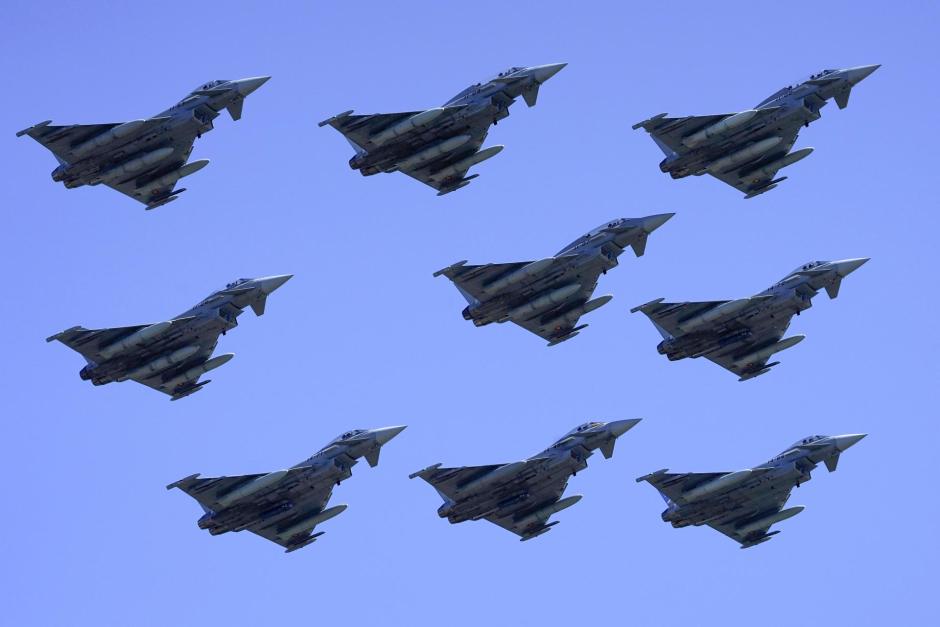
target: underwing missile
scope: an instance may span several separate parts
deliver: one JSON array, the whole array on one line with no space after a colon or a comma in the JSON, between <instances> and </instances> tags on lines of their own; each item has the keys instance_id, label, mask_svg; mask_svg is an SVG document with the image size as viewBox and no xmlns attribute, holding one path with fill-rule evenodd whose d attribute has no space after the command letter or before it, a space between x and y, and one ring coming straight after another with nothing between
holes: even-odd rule
<instances>
[{"instance_id":1,"label":"underwing missile","mask_svg":"<svg viewBox=\"0 0 940 627\"><path fill-rule=\"evenodd\" d=\"M444 112L444 108L435 108L416 114L370 137L370 141L377 146L385 143L390 140L410 132L415 129L429 124L438 118Z\"/></svg>"},{"instance_id":2,"label":"underwing missile","mask_svg":"<svg viewBox=\"0 0 940 627\"><path fill-rule=\"evenodd\" d=\"M102 133L81 144L72 150L73 154L78 157L82 157L97 148L102 147L114 141L131 135L144 125L145 120L134 120L119 125Z\"/></svg>"},{"instance_id":3,"label":"underwing missile","mask_svg":"<svg viewBox=\"0 0 940 627\"><path fill-rule=\"evenodd\" d=\"M526 461L519 461L504 465L474 480L459 488L459 492L463 494L469 494L482 491L489 487L511 478L520 472L526 465Z\"/></svg>"},{"instance_id":4,"label":"underwing missile","mask_svg":"<svg viewBox=\"0 0 940 627\"><path fill-rule=\"evenodd\" d=\"M540 509L520 519L517 523L520 527L525 527L526 525L544 522L552 515L572 506L582 499L582 495L572 495Z\"/></svg>"},{"instance_id":5,"label":"underwing missile","mask_svg":"<svg viewBox=\"0 0 940 627\"><path fill-rule=\"evenodd\" d=\"M734 366L739 368L766 358L776 353L787 349L797 344L805 339L805 335L800 334L783 339L771 345L759 350L753 352L735 361Z\"/></svg>"},{"instance_id":6,"label":"underwing missile","mask_svg":"<svg viewBox=\"0 0 940 627\"><path fill-rule=\"evenodd\" d=\"M542 311L562 302L575 294L581 289L581 285L576 283L558 289L537 298L513 310L508 313L508 318L512 320L521 320L540 311Z\"/></svg>"},{"instance_id":7,"label":"underwing missile","mask_svg":"<svg viewBox=\"0 0 940 627\"><path fill-rule=\"evenodd\" d=\"M118 165L102 174L99 179L105 182L117 180L125 176L129 176L172 155L175 150L171 147L164 147L149 152Z\"/></svg>"},{"instance_id":8,"label":"underwing missile","mask_svg":"<svg viewBox=\"0 0 940 627\"><path fill-rule=\"evenodd\" d=\"M315 528L319 524L340 514L346 510L348 506L345 504L340 504L324 510L308 518L302 520L281 531L278 532L278 536L282 538L287 539L298 533Z\"/></svg>"},{"instance_id":9,"label":"underwing missile","mask_svg":"<svg viewBox=\"0 0 940 627\"><path fill-rule=\"evenodd\" d=\"M532 262L523 267L484 286L484 290L488 293L493 294L527 279L537 275L549 267L555 262L554 258L547 258Z\"/></svg>"},{"instance_id":10,"label":"underwing missile","mask_svg":"<svg viewBox=\"0 0 940 627\"><path fill-rule=\"evenodd\" d=\"M738 534L745 536L749 533L764 528L792 517L798 514L804 510L804 506L798 505L782 510L771 515L745 524L735 529Z\"/></svg>"},{"instance_id":11,"label":"underwing missile","mask_svg":"<svg viewBox=\"0 0 940 627\"><path fill-rule=\"evenodd\" d=\"M279 470L264 475L246 483L218 498L218 503L222 506L226 507L237 501L278 483L288 474L289 470Z\"/></svg>"},{"instance_id":12,"label":"underwing missile","mask_svg":"<svg viewBox=\"0 0 940 627\"><path fill-rule=\"evenodd\" d=\"M743 149L714 161L707 166L707 171L714 174L720 173L732 167L751 161L768 152L778 146L782 141L781 137L774 136L758 141Z\"/></svg>"},{"instance_id":13,"label":"underwing missile","mask_svg":"<svg viewBox=\"0 0 940 627\"><path fill-rule=\"evenodd\" d=\"M164 388L171 390L186 382L194 382L202 375L223 365L234 357L234 352L220 355L208 360L204 363L189 369L181 375L170 380L163 384Z\"/></svg>"},{"instance_id":14,"label":"underwing missile","mask_svg":"<svg viewBox=\"0 0 940 627\"><path fill-rule=\"evenodd\" d=\"M694 501L724 490L728 489L749 479L754 472L749 469L729 473L688 490L682 494L683 499L688 502Z\"/></svg>"},{"instance_id":15,"label":"underwing missile","mask_svg":"<svg viewBox=\"0 0 940 627\"><path fill-rule=\"evenodd\" d=\"M693 148L716 136L725 134L744 125L752 119L758 112L755 110L746 110L730 116L695 133L683 139L682 143L688 147Z\"/></svg>"},{"instance_id":16,"label":"underwing missile","mask_svg":"<svg viewBox=\"0 0 940 627\"><path fill-rule=\"evenodd\" d=\"M117 380L121 381L132 379L146 379L183 361L196 354L199 350L199 346L191 345L179 349L167 355L156 359L143 366L124 375Z\"/></svg>"},{"instance_id":17,"label":"underwing missile","mask_svg":"<svg viewBox=\"0 0 940 627\"><path fill-rule=\"evenodd\" d=\"M122 339L107 346L100 350L101 357L106 360L111 358L120 353L145 343L162 334L172 326L172 322L166 321L147 326Z\"/></svg>"},{"instance_id":18,"label":"underwing missile","mask_svg":"<svg viewBox=\"0 0 940 627\"><path fill-rule=\"evenodd\" d=\"M440 142L411 156L396 164L396 168L400 170L410 170L424 163L432 160L447 153L451 152L464 145L473 138L469 135L459 135Z\"/></svg>"}]
</instances>

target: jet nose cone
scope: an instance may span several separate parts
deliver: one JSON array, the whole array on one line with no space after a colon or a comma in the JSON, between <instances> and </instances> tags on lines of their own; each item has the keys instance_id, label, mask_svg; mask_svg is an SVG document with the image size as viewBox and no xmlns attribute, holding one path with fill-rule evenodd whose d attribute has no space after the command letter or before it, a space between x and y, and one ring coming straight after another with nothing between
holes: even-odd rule
<instances>
[{"instance_id":1,"label":"jet nose cone","mask_svg":"<svg viewBox=\"0 0 940 627\"><path fill-rule=\"evenodd\" d=\"M879 68L882 66L879 64L875 64L873 65L869 65L852 68L847 71L849 81L853 86L866 78Z\"/></svg>"},{"instance_id":2,"label":"jet nose cone","mask_svg":"<svg viewBox=\"0 0 940 627\"><path fill-rule=\"evenodd\" d=\"M372 431L376 439L380 446L383 445L402 432L406 428L405 424L400 426L395 426L376 429Z\"/></svg>"},{"instance_id":3,"label":"jet nose cone","mask_svg":"<svg viewBox=\"0 0 940 627\"><path fill-rule=\"evenodd\" d=\"M610 421L607 426L612 435L616 438L622 435L637 425L642 419L627 419L629 420Z\"/></svg>"},{"instance_id":4,"label":"jet nose cone","mask_svg":"<svg viewBox=\"0 0 940 627\"><path fill-rule=\"evenodd\" d=\"M844 451L854 445L867 436L867 434L845 434L847 435L834 436L835 446L840 451Z\"/></svg>"},{"instance_id":5,"label":"jet nose cone","mask_svg":"<svg viewBox=\"0 0 940 627\"><path fill-rule=\"evenodd\" d=\"M567 63L559 63L557 64L551 64L539 66L531 68L534 79L540 84L545 82L566 67Z\"/></svg>"},{"instance_id":6,"label":"jet nose cone","mask_svg":"<svg viewBox=\"0 0 940 627\"><path fill-rule=\"evenodd\" d=\"M857 258L853 259L847 259L834 262L834 264L836 271L840 276L844 277L853 272L866 263L871 258Z\"/></svg>"},{"instance_id":7,"label":"jet nose cone","mask_svg":"<svg viewBox=\"0 0 940 627\"><path fill-rule=\"evenodd\" d=\"M255 77L242 79L235 81L237 91L242 97L247 96L259 88L271 78L270 76L263 76L259 77Z\"/></svg>"},{"instance_id":8,"label":"jet nose cone","mask_svg":"<svg viewBox=\"0 0 940 627\"><path fill-rule=\"evenodd\" d=\"M260 285L261 290L266 294L270 294L289 280L293 275L287 274L289 275L279 275L261 278L257 280Z\"/></svg>"},{"instance_id":9,"label":"jet nose cone","mask_svg":"<svg viewBox=\"0 0 940 627\"><path fill-rule=\"evenodd\" d=\"M646 217L642 219L642 229L648 233L651 233L661 226L675 215L674 213L668 213L664 214L659 214Z\"/></svg>"}]
</instances>

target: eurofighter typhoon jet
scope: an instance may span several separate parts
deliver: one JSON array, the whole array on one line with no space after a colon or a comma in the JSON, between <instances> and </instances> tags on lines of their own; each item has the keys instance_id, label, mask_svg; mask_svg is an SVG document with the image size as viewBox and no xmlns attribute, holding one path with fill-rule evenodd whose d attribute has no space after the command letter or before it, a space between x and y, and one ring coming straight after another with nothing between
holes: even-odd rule
<instances>
[{"instance_id":1,"label":"eurofighter typhoon jet","mask_svg":"<svg viewBox=\"0 0 940 627\"><path fill-rule=\"evenodd\" d=\"M48 120L18 132L17 136L28 135L51 151L60 164L52 173L53 181L62 182L66 188L104 184L146 205L148 211L176 200L185 189L174 189L177 181L196 172L210 162L204 159L187 163L196 138L213 129L213 121L225 108L234 121L241 118L244 99L267 81L271 77L258 77L236 80L213 80L197 88L177 104L151 118L119 123L54 126Z\"/></svg>"},{"instance_id":2,"label":"eurofighter typhoon jet","mask_svg":"<svg viewBox=\"0 0 940 627\"><path fill-rule=\"evenodd\" d=\"M351 468L364 456L371 467L377 466L382 446L404 430L405 425L368 430L358 429L344 433L308 459L288 469L262 474L202 478L195 474L168 485L167 490L178 488L195 499L206 513L197 521L198 528L208 530L211 535L248 530L285 548L288 554L312 543L325 532L312 533L317 526L345 511L348 505L342 504L327 508L334 487L352 476Z\"/></svg>"},{"instance_id":3,"label":"eurofighter typhoon jet","mask_svg":"<svg viewBox=\"0 0 940 627\"><path fill-rule=\"evenodd\" d=\"M535 106L540 86L566 66L560 63L531 67L513 67L484 82L466 88L442 106L428 110L386 114L352 115L352 109L321 122L318 126L330 125L343 134L356 152L349 162L351 168L366 176L384 172L401 172L437 190L440 196L464 187L477 175L466 176L469 168L500 153L504 146L496 145L480 150L490 127L509 115L509 108L520 95L529 107Z\"/></svg>"},{"instance_id":4,"label":"eurofighter typhoon jet","mask_svg":"<svg viewBox=\"0 0 940 627\"><path fill-rule=\"evenodd\" d=\"M470 305L462 311L463 317L478 326L510 321L547 340L550 347L577 336L587 324L577 326L580 317L604 305L613 298L610 294L591 299L600 275L617 266L620 254L630 246L637 257L644 255L648 236L674 215L670 213L631 219L622 218L606 223L573 241L554 256L542 260L467 266L464 260L434 273L435 277L443 275L452 281Z\"/></svg>"},{"instance_id":5,"label":"eurofighter typhoon jet","mask_svg":"<svg viewBox=\"0 0 940 627\"><path fill-rule=\"evenodd\" d=\"M210 380L199 381L201 375L227 363L235 355L228 353L212 358L220 335L238 326L237 317L243 313L243 309L250 306L257 316L264 315L267 297L293 275L282 275L253 279L240 279L213 293L194 307L173 319L153 324L91 330L76 326L47 338L47 342L57 340L82 355L88 364L79 372L81 380L91 380L95 386L132 380L169 395L174 401L201 390Z\"/></svg>"},{"instance_id":6,"label":"eurofighter typhoon jet","mask_svg":"<svg viewBox=\"0 0 940 627\"><path fill-rule=\"evenodd\" d=\"M658 490L667 504L667 508L662 514L662 519L676 528L707 525L740 543L741 548L748 548L767 541L780 531L769 532L769 527L802 512L804 507L799 505L784 509L794 486L798 487L811 479L811 472L822 461L830 472L835 472L841 453L862 439L867 434L850 434L837 436L816 435L802 439L768 462L755 468L723 473L669 473L664 469L637 479L637 483L647 481Z\"/></svg>"},{"instance_id":7,"label":"eurofighter typhoon jet","mask_svg":"<svg viewBox=\"0 0 940 627\"><path fill-rule=\"evenodd\" d=\"M814 261L798 267L775 285L754 296L730 301L716 301L667 303L661 298L632 309L631 313L640 311L647 315L664 339L656 348L671 361L687 358L704 357L739 376L740 382L765 374L779 362L767 363L772 355L795 345L804 339L804 334L783 338L793 315L811 307L811 299L823 288L832 300L838 296L842 279L865 263L868 257L837 261Z\"/></svg>"},{"instance_id":8,"label":"eurofighter typhoon jet","mask_svg":"<svg viewBox=\"0 0 940 627\"><path fill-rule=\"evenodd\" d=\"M751 109L732 114L726 114L669 118L663 113L632 126L634 130L642 128L648 132L667 157L660 164L661 171L677 179L693 175L709 174L745 193L745 198L751 198L773 189L787 177L774 178L779 170L807 157L814 148L804 148L790 153L801 128L820 118L820 109L832 98L841 110L847 106L852 88L881 66L870 65L840 70L825 70L798 84L781 89Z\"/></svg>"},{"instance_id":9,"label":"eurofighter typhoon jet","mask_svg":"<svg viewBox=\"0 0 940 627\"><path fill-rule=\"evenodd\" d=\"M446 468L436 464L413 474L409 478L420 477L433 486L445 501L438 511L439 516L454 524L470 520L486 520L518 535L523 542L548 532L559 521L547 522L552 515L577 503L582 496L575 495L562 498L569 478L587 466L587 460L597 448L608 460L613 454L616 439L639 423L639 419L607 422L588 422L572 430L546 450L531 458L507 464Z\"/></svg>"}]
</instances>

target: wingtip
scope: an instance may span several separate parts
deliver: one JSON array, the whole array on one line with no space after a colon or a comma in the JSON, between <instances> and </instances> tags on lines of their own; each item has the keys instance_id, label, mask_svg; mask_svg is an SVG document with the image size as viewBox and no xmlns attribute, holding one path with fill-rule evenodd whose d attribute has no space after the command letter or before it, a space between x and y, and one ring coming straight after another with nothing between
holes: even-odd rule
<instances>
[{"instance_id":1,"label":"wingtip","mask_svg":"<svg viewBox=\"0 0 940 627\"><path fill-rule=\"evenodd\" d=\"M335 115L329 118L318 123L318 126L321 127L328 125L337 120L348 116L352 114L354 110L348 110L341 113Z\"/></svg>"}]
</instances>

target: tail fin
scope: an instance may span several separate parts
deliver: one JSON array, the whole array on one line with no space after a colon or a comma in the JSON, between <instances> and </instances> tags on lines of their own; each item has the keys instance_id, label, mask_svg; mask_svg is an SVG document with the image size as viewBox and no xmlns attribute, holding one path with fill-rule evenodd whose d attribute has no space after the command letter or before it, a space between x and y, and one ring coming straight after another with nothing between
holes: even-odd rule
<instances>
[{"instance_id":1,"label":"tail fin","mask_svg":"<svg viewBox=\"0 0 940 627\"><path fill-rule=\"evenodd\" d=\"M650 135L656 144L666 156L668 158L672 158L678 155L670 148L655 135L656 134L651 133Z\"/></svg>"}]
</instances>

